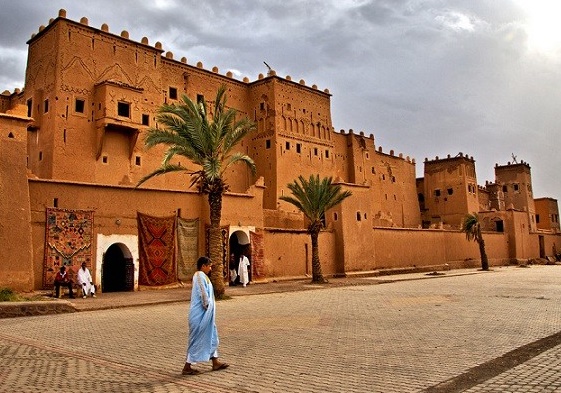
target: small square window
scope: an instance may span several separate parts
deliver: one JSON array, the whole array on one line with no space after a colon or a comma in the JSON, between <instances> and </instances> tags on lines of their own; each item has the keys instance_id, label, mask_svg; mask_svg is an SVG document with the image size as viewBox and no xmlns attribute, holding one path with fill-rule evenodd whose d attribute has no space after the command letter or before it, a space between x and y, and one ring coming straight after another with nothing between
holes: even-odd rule
<instances>
[{"instance_id":1,"label":"small square window","mask_svg":"<svg viewBox=\"0 0 561 393\"><path fill-rule=\"evenodd\" d=\"M169 90L169 98L172 99L176 100L178 96L177 92L177 88L173 87L170 87Z\"/></svg>"},{"instance_id":2,"label":"small square window","mask_svg":"<svg viewBox=\"0 0 561 393\"><path fill-rule=\"evenodd\" d=\"M514 191L518 191L519 189L519 185L517 184L513 184L513 187Z\"/></svg>"},{"instance_id":3,"label":"small square window","mask_svg":"<svg viewBox=\"0 0 561 393\"><path fill-rule=\"evenodd\" d=\"M141 158L140 156L136 156L135 159L135 165L140 166L141 164Z\"/></svg>"},{"instance_id":4,"label":"small square window","mask_svg":"<svg viewBox=\"0 0 561 393\"><path fill-rule=\"evenodd\" d=\"M76 99L75 102L75 112L80 113L84 113L85 107L85 101L82 99Z\"/></svg>"},{"instance_id":5,"label":"small square window","mask_svg":"<svg viewBox=\"0 0 561 393\"><path fill-rule=\"evenodd\" d=\"M286 150L290 150L290 142L286 142L285 144L285 148Z\"/></svg>"},{"instance_id":6,"label":"small square window","mask_svg":"<svg viewBox=\"0 0 561 393\"><path fill-rule=\"evenodd\" d=\"M452 195L453 193L453 188L448 188L447 191L448 195Z\"/></svg>"},{"instance_id":7,"label":"small square window","mask_svg":"<svg viewBox=\"0 0 561 393\"><path fill-rule=\"evenodd\" d=\"M147 114L142 114L142 125L149 126L149 115Z\"/></svg>"},{"instance_id":8,"label":"small square window","mask_svg":"<svg viewBox=\"0 0 561 393\"><path fill-rule=\"evenodd\" d=\"M108 156L103 156L102 159L102 161L104 164L108 163Z\"/></svg>"},{"instance_id":9,"label":"small square window","mask_svg":"<svg viewBox=\"0 0 561 393\"><path fill-rule=\"evenodd\" d=\"M266 149L270 149L271 147L271 140L269 139L267 140L266 141Z\"/></svg>"},{"instance_id":10,"label":"small square window","mask_svg":"<svg viewBox=\"0 0 561 393\"><path fill-rule=\"evenodd\" d=\"M439 189L435 189L434 192L434 196L439 197L441 196L441 190Z\"/></svg>"},{"instance_id":11,"label":"small square window","mask_svg":"<svg viewBox=\"0 0 561 393\"><path fill-rule=\"evenodd\" d=\"M125 117L130 117L130 104L126 102L118 102L117 112L118 116Z\"/></svg>"}]
</instances>

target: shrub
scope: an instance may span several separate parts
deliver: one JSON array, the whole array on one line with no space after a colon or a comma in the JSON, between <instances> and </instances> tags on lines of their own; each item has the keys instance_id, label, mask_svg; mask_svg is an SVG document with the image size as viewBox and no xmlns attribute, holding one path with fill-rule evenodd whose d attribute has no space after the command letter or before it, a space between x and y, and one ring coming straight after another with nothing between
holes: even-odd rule
<instances>
[{"instance_id":1,"label":"shrub","mask_svg":"<svg viewBox=\"0 0 561 393\"><path fill-rule=\"evenodd\" d=\"M0 301L15 301L19 300L19 297L12 289L8 288L0 288Z\"/></svg>"}]
</instances>

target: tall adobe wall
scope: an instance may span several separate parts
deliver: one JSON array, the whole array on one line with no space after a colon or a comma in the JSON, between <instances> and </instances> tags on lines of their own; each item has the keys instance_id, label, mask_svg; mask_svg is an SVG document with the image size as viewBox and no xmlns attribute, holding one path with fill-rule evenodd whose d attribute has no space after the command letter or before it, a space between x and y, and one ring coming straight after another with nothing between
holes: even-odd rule
<instances>
[{"instance_id":1,"label":"tall adobe wall","mask_svg":"<svg viewBox=\"0 0 561 393\"><path fill-rule=\"evenodd\" d=\"M213 101L218 87L224 83L228 86L228 104L236 108L242 116L249 113L247 106L247 82L232 80L232 74L219 75L217 69L203 70L201 62L194 66L188 65L186 59L175 60L172 53L164 52L159 41L152 47L145 36L140 42L131 41L126 30L119 35L111 33L105 24L99 29L89 27L87 18L82 18L79 23L66 19L65 11L61 10L58 18L52 20L28 41L29 53L24 102L30 104L31 114L35 120L33 127L40 131L30 144L30 169L41 178L77 181L100 184L127 185L135 184L144 176L159 166L165 149L161 146L146 151L144 140L146 129L156 126L156 113L162 103L178 103L185 93L192 99L205 98L212 113ZM149 187L173 189L184 189L187 182L184 176L172 175L151 179ZM239 169L228 174L232 179L235 191L245 191L254 180ZM247 151L250 145L246 142L244 147Z\"/></svg>"},{"instance_id":2,"label":"tall adobe wall","mask_svg":"<svg viewBox=\"0 0 561 393\"><path fill-rule=\"evenodd\" d=\"M373 135L366 137L362 131L357 134L352 130L345 132L343 129L340 133L334 133L332 137L334 144L334 176L337 181L369 187L365 195L370 199L368 212L373 226L395 227L417 227L421 224L419 210L419 204L415 187L416 181L415 160L400 153L396 155L394 151L384 152L382 146L376 146Z\"/></svg>"},{"instance_id":3,"label":"tall adobe wall","mask_svg":"<svg viewBox=\"0 0 561 393\"><path fill-rule=\"evenodd\" d=\"M31 224L30 199L28 187L26 164L27 148L27 126L32 120L23 116L7 113L0 113L0 175L0 247L2 258L0 258L0 287L7 287L20 291L27 291L32 290L34 285L33 276Z\"/></svg>"},{"instance_id":4,"label":"tall adobe wall","mask_svg":"<svg viewBox=\"0 0 561 393\"><path fill-rule=\"evenodd\" d=\"M269 207L275 208L280 189L277 184L283 185L292 180L294 161L281 156L287 146L296 149L296 139L303 148L302 164L310 172L332 173L332 165L328 158L325 165L321 157L332 153L330 95L327 90L321 91L314 85L308 88L303 80L295 82L288 76L283 80L272 69L265 78L262 74L255 82L235 80L231 71L222 76L216 67L206 71L200 61L191 66L184 57L177 61L171 52L165 52L159 42L151 45L145 36L139 43L130 39L127 31L113 35L105 23L100 30L89 26L87 17L77 22L67 19L65 10L60 10L58 18L52 20L28 41L29 54L24 103L29 103L35 121L34 128L41 131L30 143L30 169L41 178L77 181L100 184L131 185L159 166L165 149L158 146L147 151L143 143L146 130L156 125L156 112L162 103L179 103L184 94L193 100L204 97L212 114L215 94L220 85L227 85L228 105L257 123L258 131L242 142L237 148L256 159L258 172L254 177L244 166L233 166L226 175L233 192L243 192L260 177L269 182L265 198ZM184 189L187 183L183 175L170 174L152 179L145 185L153 188ZM119 105L126 106L122 113Z\"/></svg>"},{"instance_id":5,"label":"tall adobe wall","mask_svg":"<svg viewBox=\"0 0 561 393\"><path fill-rule=\"evenodd\" d=\"M278 196L288 192L287 185L299 175L306 177L318 173L325 175L332 174L334 169L334 145L332 141L330 106L330 95L328 91L319 91L316 86L306 87L303 80L298 83L292 82L289 75L286 80L276 77L274 71L269 73L269 78L258 80L250 85L250 104L257 108L252 116L258 126L258 132L252 136L252 156L256 162L259 174L264 177L267 189L264 203L266 208L277 209Z\"/></svg>"}]
</instances>

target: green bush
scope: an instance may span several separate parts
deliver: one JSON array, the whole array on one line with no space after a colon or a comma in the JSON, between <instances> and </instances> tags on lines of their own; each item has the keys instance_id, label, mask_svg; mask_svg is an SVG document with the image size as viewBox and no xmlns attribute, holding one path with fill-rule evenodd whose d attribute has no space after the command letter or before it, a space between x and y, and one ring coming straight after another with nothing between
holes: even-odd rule
<instances>
[{"instance_id":1,"label":"green bush","mask_svg":"<svg viewBox=\"0 0 561 393\"><path fill-rule=\"evenodd\" d=\"M15 293L12 289L8 288L0 288L0 301L15 301L19 300L19 297L17 293Z\"/></svg>"}]
</instances>

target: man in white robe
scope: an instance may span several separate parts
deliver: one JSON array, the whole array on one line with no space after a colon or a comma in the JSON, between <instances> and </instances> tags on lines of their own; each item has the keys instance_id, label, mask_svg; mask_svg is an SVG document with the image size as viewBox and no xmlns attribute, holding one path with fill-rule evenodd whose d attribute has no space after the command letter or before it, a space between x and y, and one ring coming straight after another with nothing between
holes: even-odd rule
<instances>
[{"instance_id":1,"label":"man in white robe","mask_svg":"<svg viewBox=\"0 0 561 393\"><path fill-rule=\"evenodd\" d=\"M215 312L216 310L213 286L208 276L212 268L210 259L203 256L198 259L197 264L197 272L193 275L192 290L189 313L189 334L186 358L186 362L182 371L182 375L192 375L199 374L198 370L192 368L191 365L200 362L204 362L212 360L212 371L218 371L226 368L230 365L218 361L218 352L217 352L219 341L217 329L215 321Z\"/></svg>"},{"instance_id":2,"label":"man in white robe","mask_svg":"<svg viewBox=\"0 0 561 393\"><path fill-rule=\"evenodd\" d=\"M81 266L76 275L78 284L82 288L83 299L90 295L95 298L95 287L93 284L93 280L89 270L86 266L86 264L84 261Z\"/></svg>"},{"instance_id":3,"label":"man in white robe","mask_svg":"<svg viewBox=\"0 0 561 393\"><path fill-rule=\"evenodd\" d=\"M250 263L247 257L242 253L241 255L239 264L238 269L238 274L240 278L240 283L242 283L243 287L247 287L246 286L249 282L249 274L248 270L250 265Z\"/></svg>"}]
</instances>

